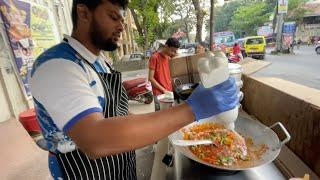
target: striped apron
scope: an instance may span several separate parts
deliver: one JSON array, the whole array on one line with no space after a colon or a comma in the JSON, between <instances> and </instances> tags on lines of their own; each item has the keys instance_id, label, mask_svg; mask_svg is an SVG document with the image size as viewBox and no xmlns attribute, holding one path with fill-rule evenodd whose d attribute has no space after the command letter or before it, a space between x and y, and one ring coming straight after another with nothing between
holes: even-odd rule
<instances>
[{"instance_id":1,"label":"striped apron","mask_svg":"<svg viewBox=\"0 0 320 180\"><path fill-rule=\"evenodd\" d=\"M133 180L137 179L136 174L136 158L135 151L126 152L93 160L89 159L87 155L77 149L71 152L63 154L61 153L57 155L59 163L64 175L64 179L78 179L85 180L89 179L106 180ZM117 116L126 116L128 113L128 98L125 90L122 84L122 80L121 73L116 71L107 63L112 73L101 73L97 72L93 65L87 61L82 57L78 54L81 59L89 65L98 74L104 89L105 95L105 100L104 114L105 118Z\"/></svg>"}]
</instances>

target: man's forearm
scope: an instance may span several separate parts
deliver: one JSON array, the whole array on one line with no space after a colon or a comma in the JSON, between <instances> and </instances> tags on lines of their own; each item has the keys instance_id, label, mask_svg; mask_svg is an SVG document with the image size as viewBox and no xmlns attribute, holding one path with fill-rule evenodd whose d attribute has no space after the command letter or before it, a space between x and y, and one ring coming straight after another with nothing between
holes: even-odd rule
<instances>
[{"instance_id":1,"label":"man's forearm","mask_svg":"<svg viewBox=\"0 0 320 180\"><path fill-rule=\"evenodd\" d=\"M76 142L77 145L92 158L96 158L119 153L140 148L153 143L165 137L184 126L194 121L195 118L189 105L184 104L172 108L154 113L139 115L134 115L110 118L102 120L93 121L86 125L87 127L82 138L81 142ZM74 126L80 126L84 122L80 122Z\"/></svg>"},{"instance_id":2,"label":"man's forearm","mask_svg":"<svg viewBox=\"0 0 320 180\"><path fill-rule=\"evenodd\" d=\"M149 81L151 82L152 86L158 89L162 92L163 92L163 93L167 90L159 84L154 78L150 78Z\"/></svg>"}]
</instances>

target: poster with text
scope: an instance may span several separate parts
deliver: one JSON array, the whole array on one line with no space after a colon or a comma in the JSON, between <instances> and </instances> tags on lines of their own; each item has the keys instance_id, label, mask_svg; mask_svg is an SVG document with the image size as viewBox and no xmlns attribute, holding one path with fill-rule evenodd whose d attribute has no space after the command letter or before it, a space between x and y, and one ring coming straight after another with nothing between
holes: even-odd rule
<instances>
[{"instance_id":1,"label":"poster with text","mask_svg":"<svg viewBox=\"0 0 320 180\"><path fill-rule=\"evenodd\" d=\"M36 57L37 57L46 50L51 47L55 45L59 42L59 37L56 26L55 27L53 15L50 10L46 7L34 4L31 4L31 35L34 42L33 54L35 58Z\"/></svg>"},{"instance_id":2,"label":"poster with text","mask_svg":"<svg viewBox=\"0 0 320 180\"><path fill-rule=\"evenodd\" d=\"M28 80L34 60L32 53L32 49L33 45L30 28L30 4L25 2L13 0L0 0L0 8L2 17L4 24L13 53L18 71L22 81L27 96L30 97L31 95Z\"/></svg>"},{"instance_id":3,"label":"poster with text","mask_svg":"<svg viewBox=\"0 0 320 180\"><path fill-rule=\"evenodd\" d=\"M288 10L288 0L278 0L278 14L286 14Z\"/></svg>"},{"instance_id":4,"label":"poster with text","mask_svg":"<svg viewBox=\"0 0 320 180\"><path fill-rule=\"evenodd\" d=\"M29 79L33 63L36 58L44 51L54 45L58 43L58 35L56 26L54 25L53 16L49 9L39 5L22 1L16 0L0 0L0 9L1 15L7 34L9 42L13 52L14 58L18 72L21 78L27 97L31 97L31 94L29 86Z\"/></svg>"}]
</instances>

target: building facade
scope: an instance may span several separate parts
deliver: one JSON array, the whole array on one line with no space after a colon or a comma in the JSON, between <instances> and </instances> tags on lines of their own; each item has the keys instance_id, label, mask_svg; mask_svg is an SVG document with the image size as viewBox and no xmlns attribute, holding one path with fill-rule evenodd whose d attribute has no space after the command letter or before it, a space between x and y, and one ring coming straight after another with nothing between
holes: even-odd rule
<instances>
[{"instance_id":1,"label":"building facade","mask_svg":"<svg viewBox=\"0 0 320 180\"><path fill-rule=\"evenodd\" d=\"M314 0L316 1L311 1L305 4L305 9L306 7L307 11L303 19L303 24L298 27L296 36L303 41L306 42L311 38L313 37L318 38L320 37L320 0Z\"/></svg>"}]
</instances>

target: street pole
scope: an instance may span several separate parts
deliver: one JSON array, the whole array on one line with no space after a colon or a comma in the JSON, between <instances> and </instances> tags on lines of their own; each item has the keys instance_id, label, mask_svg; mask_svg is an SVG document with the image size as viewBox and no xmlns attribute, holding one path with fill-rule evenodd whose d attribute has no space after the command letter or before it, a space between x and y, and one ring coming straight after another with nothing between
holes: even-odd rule
<instances>
[{"instance_id":1,"label":"street pole","mask_svg":"<svg viewBox=\"0 0 320 180\"><path fill-rule=\"evenodd\" d=\"M279 14L278 12L277 25L277 29L276 44L276 52L280 52L282 49L282 35L283 27L284 15L283 13Z\"/></svg>"},{"instance_id":2,"label":"street pole","mask_svg":"<svg viewBox=\"0 0 320 180\"><path fill-rule=\"evenodd\" d=\"M211 0L210 16L210 31L209 35L210 33L209 42L209 47L211 48L208 48L212 51L213 51L213 47L212 46L214 39L213 40L214 30L214 1L216 0Z\"/></svg>"}]
</instances>

